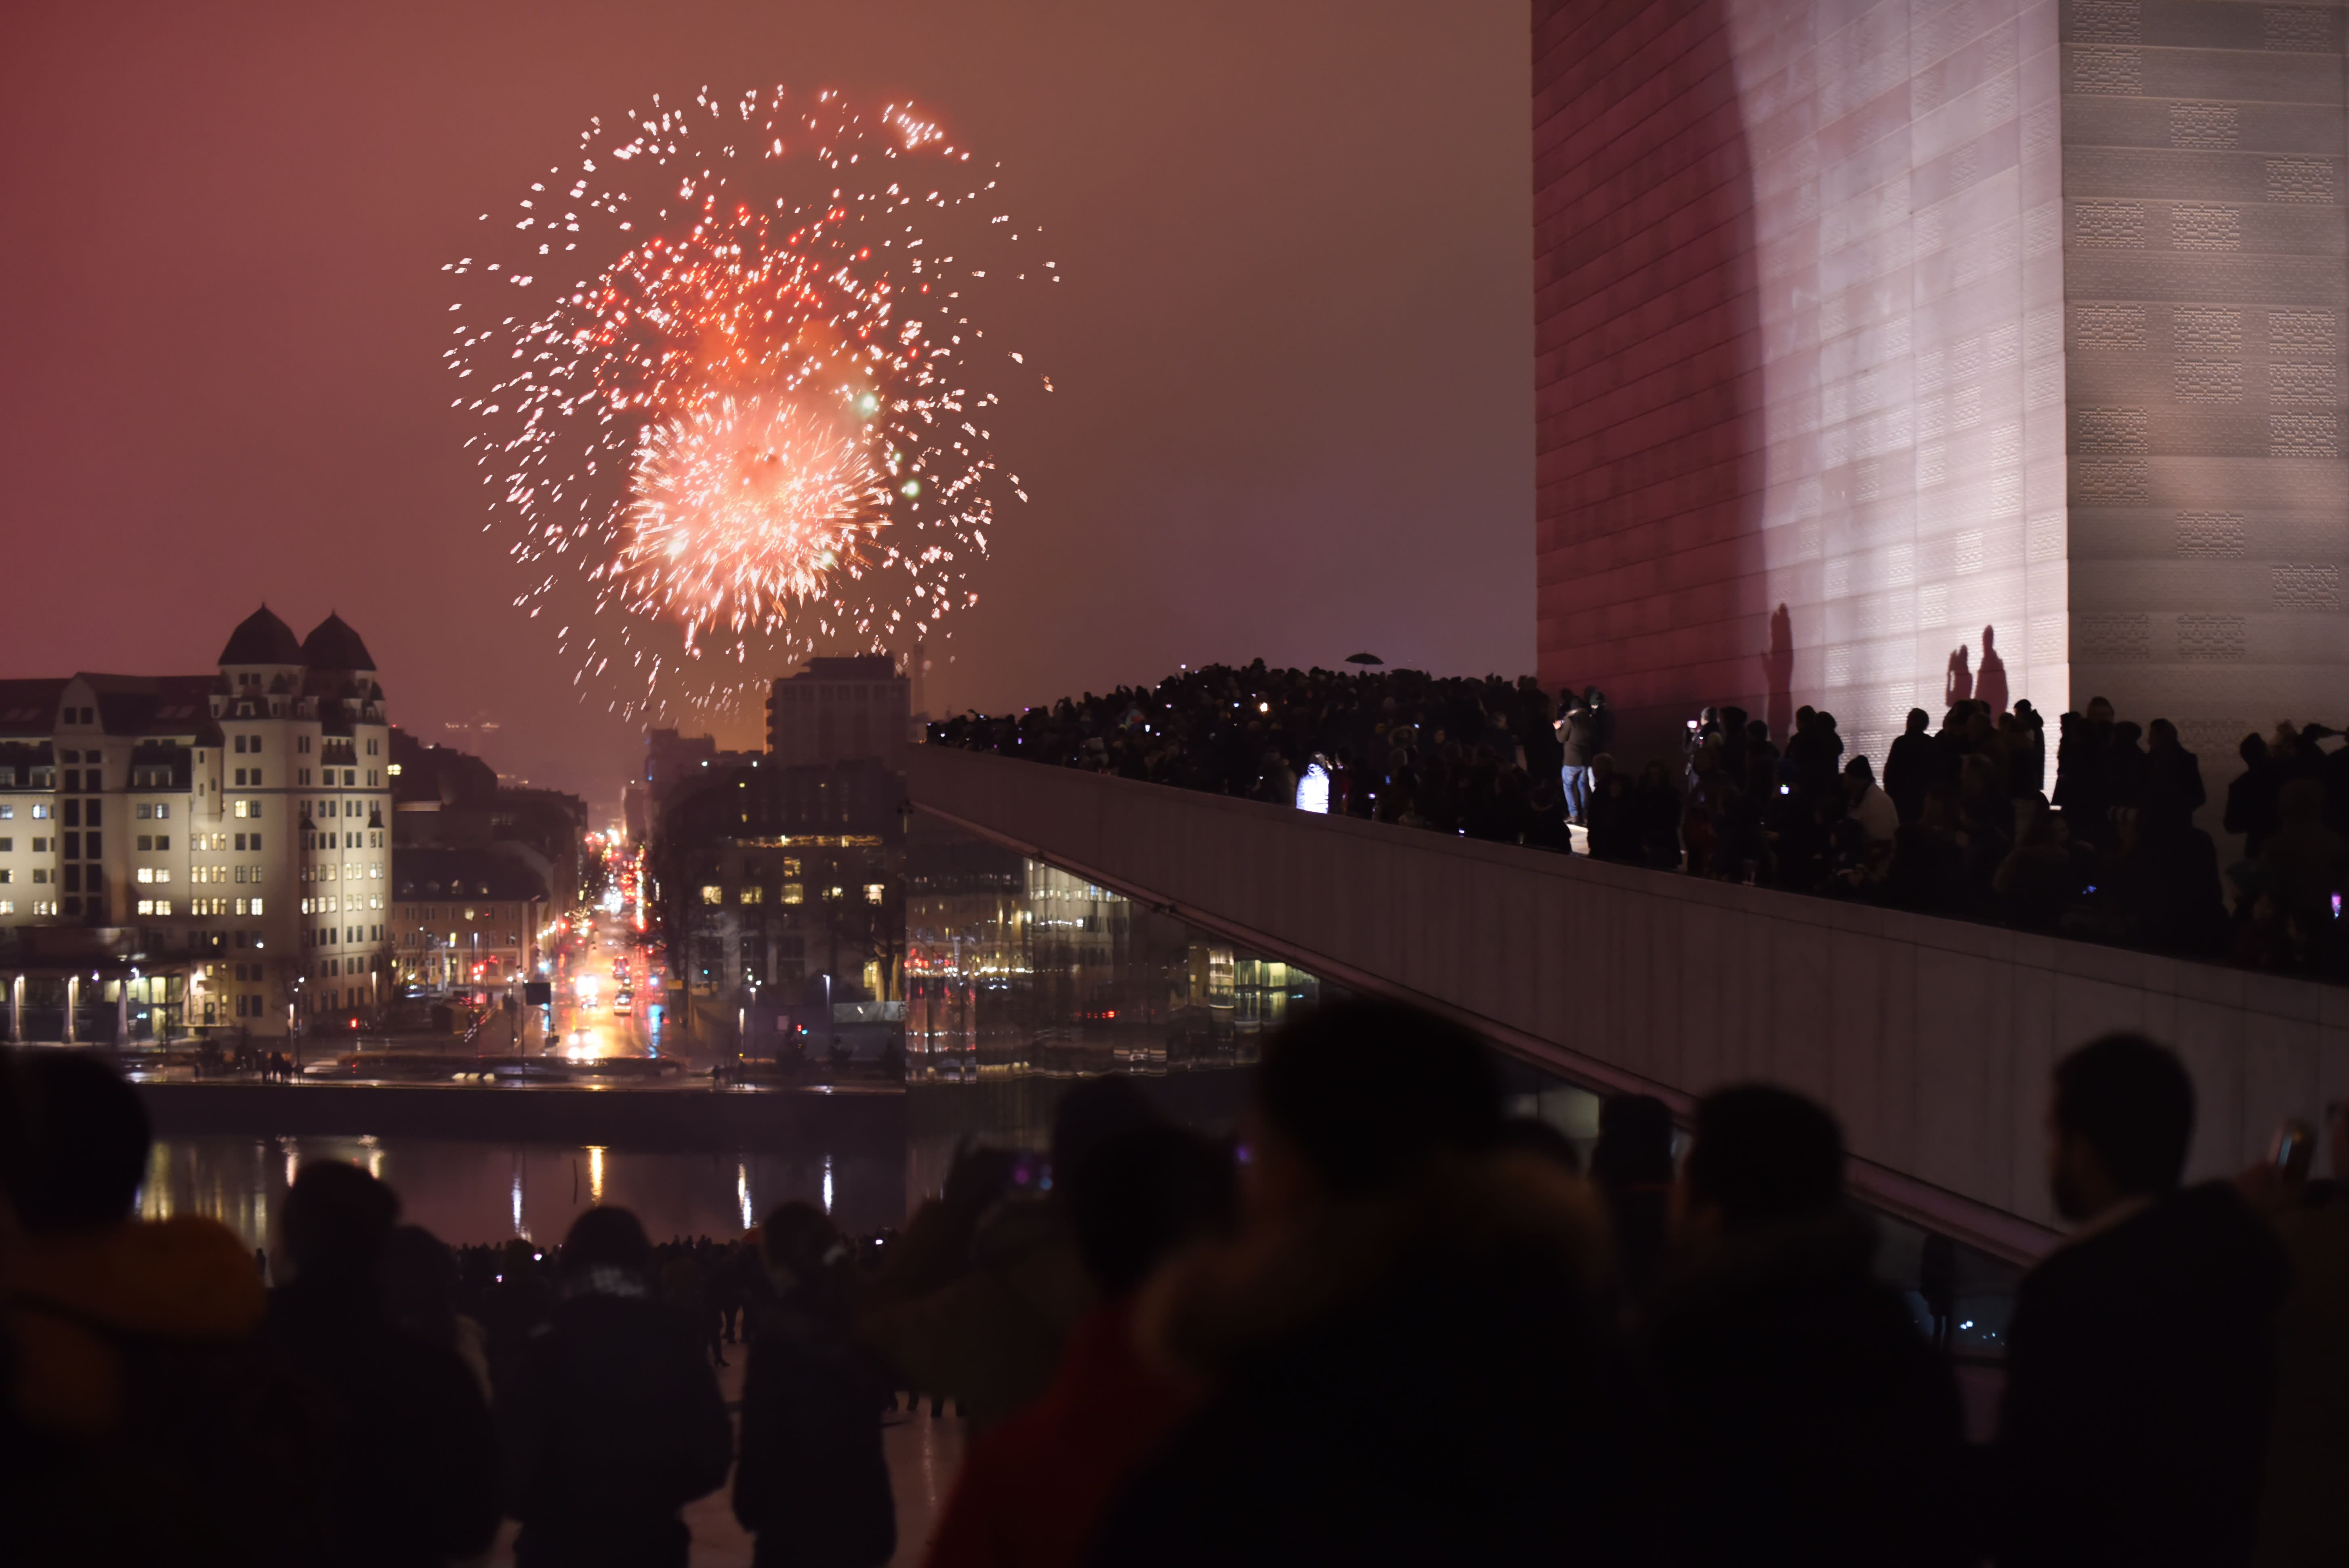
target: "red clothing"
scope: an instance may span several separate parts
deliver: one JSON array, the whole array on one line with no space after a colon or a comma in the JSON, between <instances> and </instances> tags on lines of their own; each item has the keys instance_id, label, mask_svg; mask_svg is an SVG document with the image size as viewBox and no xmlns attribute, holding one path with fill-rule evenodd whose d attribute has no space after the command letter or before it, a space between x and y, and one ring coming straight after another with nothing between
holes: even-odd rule
<instances>
[{"instance_id":1,"label":"red clothing","mask_svg":"<svg viewBox=\"0 0 2349 1568\"><path fill-rule=\"evenodd\" d=\"M1051 1383L1037 1400L976 1441L966 1460L927 1557L928 1568L1076 1568L1096 1524L1123 1486L1188 1411L1188 1402L1179 1389L1143 1364L1132 1345L1130 1300L1098 1306L1077 1325Z\"/></svg>"}]
</instances>

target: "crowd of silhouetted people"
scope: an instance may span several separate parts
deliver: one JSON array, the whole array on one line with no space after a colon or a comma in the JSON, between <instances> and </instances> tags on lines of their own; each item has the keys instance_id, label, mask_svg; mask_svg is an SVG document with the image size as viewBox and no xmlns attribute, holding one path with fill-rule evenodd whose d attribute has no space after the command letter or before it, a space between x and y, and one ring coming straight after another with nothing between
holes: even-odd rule
<instances>
[{"instance_id":1,"label":"crowd of silhouetted people","mask_svg":"<svg viewBox=\"0 0 2349 1568\"><path fill-rule=\"evenodd\" d=\"M558 1246L450 1247L402 1220L398 1195L357 1165L315 1160L298 1169L264 1260L207 1218L137 1219L150 1138L139 1095L90 1055L20 1049L0 1074L0 1556L12 1563L422 1564L477 1561L511 1517L521 1564L685 1564L687 1503L724 1488L762 1563L874 1568L899 1547L883 1422L901 1389L957 1402L973 1438L925 1560L942 1568L1255 1563L2289 1564L2338 1562L2349 1455L2349 1196L2309 1176L2307 1129L2238 1181L2182 1185L2196 1107L2178 1059L2143 1037L2107 1036L2064 1057L2052 1074L2048 1168L2054 1203L2075 1231L2024 1278L2013 1305L1995 1439L1971 1443L1949 1358L1875 1264L1876 1225L1847 1198L1843 1132L1820 1105L1780 1087L1746 1083L1673 1109L1642 1096L1606 1101L1589 1154L1547 1122L1510 1119L1488 1049L1451 1024L1381 1002L1338 1001L1285 1024L1256 1069L1244 1144L1175 1127L1129 1078L1084 1079L1060 1104L1049 1152L968 1150L900 1236L854 1243L809 1204L783 1203L744 1238L654 1244L626 1209L591 1207ZM730 1343L748 1349L737 1419L716 1376ZM2326 1130L2336 1173L2349 1158L2349 1121L2334 1107Z\"/></svg>"},{"instance_id":2,"label":"crowd of silhouetted people","mask_svg":"<svg viewBox=\"0 0 2349 1568\"><path fill-rule=\"evenodd\" d=\"M1597 687L1549 696L1532 679L1438 679L1410 670L1269 669L1258 663L1188 671L1163 682L993 717L972 713L931 726L936 743L1485 840L1570 852L1582 828L1585 852L1598 859L2261 966L2337 975L2349 972L2340 899L2349 889L2349 749L2326 747L2340 732L2313 722L2242 738L2220 824L2241 846L2227 865L2196 816L2209 798L2201 763L2168 720L2122 721L2102 697L2059 717L2054 736L2027 699L2002 712L1980 699L1957 699L1939 719L1917 708L1881 759L1849 753L1834 715L1802 707L1783 735L1739 707L1709 708L1689 722L1676 757L1619 757L1613 712Z\"/></svg>"}]
</instances>

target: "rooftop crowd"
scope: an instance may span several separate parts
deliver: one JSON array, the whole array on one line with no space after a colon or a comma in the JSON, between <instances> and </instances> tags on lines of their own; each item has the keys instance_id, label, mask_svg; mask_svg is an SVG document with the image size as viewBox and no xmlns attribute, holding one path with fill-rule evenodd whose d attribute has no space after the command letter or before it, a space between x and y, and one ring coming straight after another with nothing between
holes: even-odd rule
<instances>
[{"instance_id":1,"label":"rooftop crowd","mask_svg":"<svg viewBox=\"0 0 2349 1568\"><path fill-rule=\"evenodd\" d=\"M626 1208L589 1208L558 1247L450 1248L401 1220L398 1195L355 1164L305 1162L281 1206L266 1270L231 1231L204 1217L136 1218L150 1137L139 1094L92 1055L43 1048L0 1057L0 1553L10 1564L427 1564L478 1561L510 1516L517 1563L683 1566L692 1547L682 1508L724 1487L761 1564L877 1568L899 1549L882 1424L899 1390L956 1400L974 1436L925 1561L942 1568L1175 1563L1452 1563L2261 1565L2338 1563L2349 1445L2349 1194L2309 1176L2304 1140L2237 1181L2182 1185L2196 1106L2178 1059L2141 1037L2104 1037L2054 1069L2047 1164L2054 1202L2076 1230L2020 1286L1994 1439L1970 1442L1951 1365L1874 1265L1875 1223L1846 1197L1842 1131L1823 1107L1768 1084L1729 1086L1686 1108L1683 1150L1669 1108L1641 1096L1607 1101L1589 1157L1544 1122L1510 1120L1487 1049L1450 1024L1381 1002L1339 1001L1286 1023L1255 1068L1245 1148L1170 1125L1129 1078L1084 1079L1060 1103L1045 1181L1030 1159L978 1149L886 1245L853 1243L807 1204L784 1203L740 1240L653 1244ZM717 1366L748 1342L738 1418L721 1395ZM2349 1117L2328 1125L2334 1171L2349 1162Z\"/></svg>"},{"instance_id":2,"label":"rooftop crowd","mask_svg":"<svg viewBox=\"0 0 2349 1568\"><path fill-rule=\"evenodd\" d=\"M1243 668L1208 666L1160 682L1002 716L966 715L931 726L932 741L1189 789L1321 808L1341 815L1571 853L1578 827L1593 858L2266 967L2349 975L2339 898L2349 886L2349 749L2325 748L2340 732L2313 722L2241 738L2241 771L2225 789L2220 825L2241 844L2227 866L2196 814L2210 800L2201 762L2168 720L2121 720L2101 696L2049 727L2026 700L2002 712L1978 699L1957 700L1938 719L1918 708L1880 758L1851 753L1832 713L1800 707L1785 735L1738 707L1708 708L1689 722L1676 756L1619 756L1613 714L1597 687L1547 694L1531 678L1439 679L1410 670L1268 669L1260 660Z\"/></svg>"}]
</instances>

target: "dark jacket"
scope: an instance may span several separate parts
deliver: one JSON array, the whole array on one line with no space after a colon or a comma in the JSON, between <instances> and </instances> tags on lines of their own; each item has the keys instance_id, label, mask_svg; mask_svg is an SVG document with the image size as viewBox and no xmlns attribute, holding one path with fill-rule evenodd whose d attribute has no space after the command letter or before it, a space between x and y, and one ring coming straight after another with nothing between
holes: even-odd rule
<instances>
[{"instance_id":1,"label":"dark jacket","mask_svg":"<svg viewBox=\"0 0 2349 1568\"><path fill-rule=\"evenodd\" d=\"M882 1439L883 1381L846 1343L846 1336L819 1297L802 1288L788 1295L765 1316L751 1349L742 1392L740 1455L731 1501L737 1520L758 1537L754 1562L761 1568L867 1568L888 1562L895 1548L895 1506Z\"/></svg>"},{"instance_id":2,"label":"dark jacket","mask_svg":"<svg viewBox=\"0 0 2349 1568\"><path fill-rule=\"evenodd\" d=\"M1462 1165L1405 1195L1338 1209L1191 1257L1154 1282L1138 1311L1154 1354L1218 1389L1136 1478L1104 1522L1087 1561L1102 1565L1554 1562L1568 1541L1585 1562L1621 1563L1636 1431L1597 1303L1605 1223L1588 1188L1545 1159L1516 1153Z\"/></svg>"},{"instance_id":3,"label":"dark jacket","mask_svg":"<svg viewBox=\"0 0 2349 1568\"><path fill-rule=\"evenodd\" d=\"M684 1568L690 1534L678 1515L684 1504L723 1485L733 1454L731 1425L706 1354L706 1333L677 1309L636 1295L576 1294L560 1303L531 1339L512 1384L499 1392L498 1421L505 1452L509 1511L523 1522L515 1551L518 1564L625 1564L628 1568Z\"/></svg>"},{"instance_id":4,"label":"dark jacket","mask_svg":"<svg viewBox=\"0 0 2349 1568\"><path fill-rule=\"evenodd\" d=\"M327 1561L332 1536L326 1499L333 1476L320 1458L326 1417L306 1384L286 1367L260 1332L267 1306L251 1253L233 1233L212 1220L185 1215L150 1223L124 1222L16 1238L0 1311L0 1560L13 1568L290 1568Z\"/></svg>"},{"instance_id":5,"label":"dark jacket","mask_svg":"<svg viewBox=\"0 0 2349 1568\"><path fill-rule=\"evenodd\" d=\"M2074 1241L2043 1261L2023 1282L2010 1323L2007 1382L1997 1459L2004 1501L2000 1561L2006 1564L2128 1564L2132 1568L2223 1568L2247 1560L2268 1429L2275 1310L2284 1293L2286 1269L2282 1247L2230 1186L2213 1183L2166 1195L2138 1213Z\"/></svg>"},{"instance_id":6,"label":"dark jacket","mask_svg":"<svg viewBox=\"0 0 2349 1568\"><path fill-rule=\"evenodd\" d=\"M332 1559L347 1564L435 1564L484 1552L495 1537L499 1518L499 1455L494 1429L475 1378L454 1351L413 1336L388 1321L371 1276L349 1284L305 1276L271 1293L267 1331L285 1358L318 1392L325 1413L324 1450L330 1469Z\"/></svg>"},{"instance_id":7,"label":"dark jacket","mask_svg":"<svg viewBox=\"0 0 2349 1568\"><path fill-rule=\"evenodd\" d=\"M1651 1333L1670 1501L1662 1516L1674 1540L1673 1561L1694 1565L1763 1563L1881 1565L1968 1563L1954 1499L1963 1436L1955 1386L1897 1294L1870 1273L1877 1239L1871 1220L1839 1212L1752 1227L1723 1238L1701 1262L1662 1286L1652 1307Z\"/></svg>"}]
</instances>

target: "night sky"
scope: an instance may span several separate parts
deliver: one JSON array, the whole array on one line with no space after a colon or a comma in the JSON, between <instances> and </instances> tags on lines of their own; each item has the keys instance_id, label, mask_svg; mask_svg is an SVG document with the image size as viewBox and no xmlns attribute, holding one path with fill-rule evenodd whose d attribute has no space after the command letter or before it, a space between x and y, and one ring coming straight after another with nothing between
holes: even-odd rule
<instances>
[{"instance_id":1,"label":"night sky","mask_svg":"<svg viewBox=\"0 0 2349 1568\"><path fill-rule=\"evenodd\" d=\"M1002 160L1004 188L1068 282L1025 294L995 325L1059 389L998 426L996 446L1033 499L1000 520L973 610L932 650L931 709L1018 705L1217 660L1334 664L1358 649L1451 673L1529 671L1533 656L1531 340L1527 25L1523 0L1182 1L847 0L835 5L16 5L0 21L0 464L9 486L0 589L0 675L187 672L208 666L234 622L264 599L301 632L335 608L363 633L382 667L394 720L429 740L480 713L502 726L492 761L610 807L640 738L572 686L575 665L510 606L521 579L487 521L441 364L452 284L440 270L551 165L567 161L588 116L774 82L914 102L981 157Z\"/></svg>"}]
</instances>

